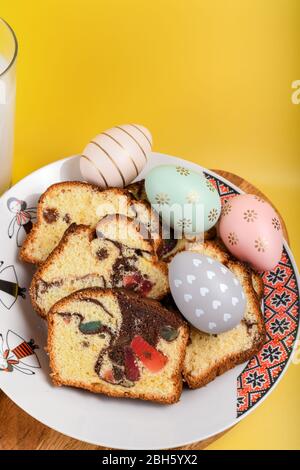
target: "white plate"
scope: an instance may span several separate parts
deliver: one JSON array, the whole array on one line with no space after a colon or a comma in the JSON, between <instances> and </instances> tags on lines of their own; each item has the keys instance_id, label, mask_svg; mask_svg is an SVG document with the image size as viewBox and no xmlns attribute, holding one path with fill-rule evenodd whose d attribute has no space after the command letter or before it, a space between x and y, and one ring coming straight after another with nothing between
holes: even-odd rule
<instances>
[{"instance_id":1,"label":"white plate","mask_svg":"<svg viewBox=\"0 0 300 470\"><path fill-rule=\"evenodd\" d=\"M54 388L49 378L48 358L44 350L46 342L46 323L34 313L26 291L26 300L22 288L28 289L34 268L18 261L18 249L34 217L38 197L51 184L59 181L80 179L78 157L72 157L46 166L26 177L7 192L0 200L0 334L0 385L4 392L20 407L33 417L54 429L72 437L98 445L126 449L155 449L181 446L210 437L232 426L245 416L271 392L288 365L296 341L299 319L298 272L292 255L286 243L281 261L272 273L264 273L265 293L263 304L268 335L267 343L259 354L248 364L240 365L199 390L184 390L180 402L174 405L167 406L132 400L110 398L66 387ZM227 198L240 191L229 182L197 165L178 158L153 153L141 177L152 167L164 163L174 163L197 170L204 170L207 176L217 187L222 199ZM30 338L40 347L35 350ZM18 203L16 199L27 203Z\"/></svg>"}]
</instances>

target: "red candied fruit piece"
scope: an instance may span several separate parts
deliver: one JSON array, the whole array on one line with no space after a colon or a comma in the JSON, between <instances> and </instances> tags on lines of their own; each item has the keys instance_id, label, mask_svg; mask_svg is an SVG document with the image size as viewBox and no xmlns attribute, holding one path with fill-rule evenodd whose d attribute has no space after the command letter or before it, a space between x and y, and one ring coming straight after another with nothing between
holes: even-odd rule
<instances>
[{"instance_id":1,"label":"red candied fruit piece","mask_svg":"<svg viewBox=\"0 0 300 470\"><path fill-rule=\"evenodd\" d=\"M106 381L113 384L114 382L115 384L115 380L114 375L112 370L106 370L104 373L102 378Z\"/></svg>"},{"instance_id":2,"label":"red candied fruit piece","mask_svg":"<svg viewBox=\"0 0 300 470\"><path fill-rule=\"evenodd\" d=\"M153 347L146 341L140 336L135 336L131 343L131 347L133 351L146 368L152 372L158 372L165 366L168 361L167 357Z\"/></svg>"},{"instance_id":3,"label":"red candied fruit piece","mask_svg":"<svg viewBox=\"0 0 300 470\"><path fill-rule=\"evenodd\" d=\"M144 279L146 280L143 280L139 289L139 290L142 294L142 295L146 296L151 290L153 285L151 281Z\"/></svg>"},{"instance_id":4,"label":"red candied fruit piece","mask_svg":"<svg viewBox=\"0 0 300 470\"><path fill-rule=\"evenodd\" d=\"M149 280L145 279L140 275L136 273L129 275L125 275L123 278L123 286L127 288L134 288L144 296L146 296L151 290L153 286L153 285Z\"/></svg>"},{"instance_id":5,"label":"red candied fruit piece","mask_svg":"<svg viewBox=\"0 0 300 470\"><path fill-rule=\"evenodd\" d=\"M139 380L140 376L139 369L136 363L134 354L131 348L127 347L125 349L125 375L127 379L134 382Z\"/></svg>"},{"instance_id":6,"label":"red candied fruit piece","mask_svg":"<svg viewBox=\"0 0 300 470\"><path fill-rule=\"evenodd\" d=\"M142 280L141 276L137 274L133 274L129 275L125 275L123 278L123 283L124 287L134 287L139 285Z\"/></svg>"}]
</instances>

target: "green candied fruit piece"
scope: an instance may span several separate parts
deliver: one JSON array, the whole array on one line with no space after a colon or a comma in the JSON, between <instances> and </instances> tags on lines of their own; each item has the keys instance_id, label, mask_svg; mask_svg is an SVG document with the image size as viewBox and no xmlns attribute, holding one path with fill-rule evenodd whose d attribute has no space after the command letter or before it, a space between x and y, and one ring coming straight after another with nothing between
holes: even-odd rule
<instances>
[{"instance_id":1,"label":"green candied fruit piece","mask_svg":"<svg viewBox=\"0 0 300 470\"><path fill-rule=\"evenodd\" d=\"M166 325L161 327L160 332L161 337L167 341L171 341L175 340L178 336L179 332L178 329L168 325Z\"/></svg>"},{"instance_id":2,"label":"green candied fruit piece","mask_svg":"<svg viewBox=\"0 0 300 470\"><path fill-rule=\"evenodd\" d=\"M103 326L101 321L92 321L90 322L82 323L79 325L79 329L81 333L86 334L96 334L101 332L102 326Z\"/></svg>"}]
</instances>

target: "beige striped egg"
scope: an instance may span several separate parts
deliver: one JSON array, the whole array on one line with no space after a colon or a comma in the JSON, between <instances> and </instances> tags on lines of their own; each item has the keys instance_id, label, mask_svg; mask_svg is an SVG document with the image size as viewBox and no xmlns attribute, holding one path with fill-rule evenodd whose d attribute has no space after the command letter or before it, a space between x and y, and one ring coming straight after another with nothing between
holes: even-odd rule
<instances>
[{"instance_id":1,"label":"beige striped egg","mask_svg":"<svg viewBox=\"0 0 300 470\"><path fill-rule=\"evenodd\" d=\"M84 180L97 185L104 189L111 187L123 187L127 185L135 179L143 169L152 150L152 137L150 131L141 125L133 124L127 124L114 127L98 135L93 139L89 143L85 148L80 159L80 170Z\"/></svg>"}]
</instances>

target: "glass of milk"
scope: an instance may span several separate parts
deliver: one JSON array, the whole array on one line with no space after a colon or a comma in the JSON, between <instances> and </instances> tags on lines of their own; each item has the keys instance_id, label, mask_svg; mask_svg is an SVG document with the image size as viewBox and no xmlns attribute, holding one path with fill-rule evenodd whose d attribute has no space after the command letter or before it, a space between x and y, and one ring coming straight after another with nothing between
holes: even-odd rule
<instances>
[{"instance_id":1,"label":"glass of milk","mask_svg":"<svg viewBox=\"0 0 300 470\"><path fill-rule=\"evenodd\" d=\"M14 140L14 117L15 105L16 83L16 65L17 51L18 47L16 37L13 30L4 20L0 18L0 195L11 186L12 172L13 142Z\"/></svg>"}]
</instances>

